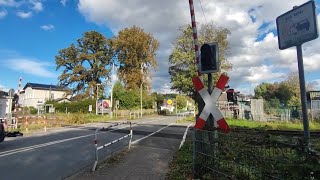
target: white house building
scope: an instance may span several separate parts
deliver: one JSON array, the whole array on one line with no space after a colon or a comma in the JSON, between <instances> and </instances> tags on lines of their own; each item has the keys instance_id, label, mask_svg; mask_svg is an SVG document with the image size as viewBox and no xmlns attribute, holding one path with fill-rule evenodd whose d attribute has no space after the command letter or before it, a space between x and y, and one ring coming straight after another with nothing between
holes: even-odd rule
<instances>
[{"instance_id":1,"label":"white house building","mask_svg":"<svg viewBox=\"0 0 320 180\"><path fill-rule=\"evenodd\" d=\"M68 89L64 87L60 86L52 85L41 84L33 83L27 83L24 87L19 96L19 104L23 107L27 107L31 106L35 107L43 105L47 100L65 99L67 97L67 93Z\"/></svg>"}]
</instances>

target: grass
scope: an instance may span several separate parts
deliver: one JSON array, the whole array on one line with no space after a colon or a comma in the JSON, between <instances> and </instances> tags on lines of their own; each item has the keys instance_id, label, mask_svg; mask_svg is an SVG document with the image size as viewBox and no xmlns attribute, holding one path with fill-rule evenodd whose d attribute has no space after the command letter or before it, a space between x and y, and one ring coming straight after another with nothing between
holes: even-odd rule
<instances>
[{"instance_id":1,"label":"grass","mask_svg":"<svg viewBox=\"0 0 320 180\"><path fill-rule=\"evenodd\" d=\"M55 114L46 114L47 117L50 118L54 117L58 119L54 120L50 120L49 118L46 122L46 126L47 128L60 127L64 125L74 125L90 123L105 122L119 121L127 119L130 119L127 117L115 117L111 118L108 114L101 116L103 115L95 115L93 112L92 114L74 113L66 115L65 113L59 113ZM31 131L44 129L44 125L42 123L38 125L38 119L29 119L28 131L30 132ZM22 124L19 125L17 129L9 128L6 130L9 132L19 131L23 133L27 133L26 132L25 120L22 120ZM144 115L144 117L156 116L158 115L152 114L147 114L149 115ZM130 120L135 120L140 118L135 118L137 119L132 119ZM32 124L32 122L36 122L36 124Z\"/></svg>"},{"instance_id":2,"label":"grass","mask_svg":"<svg viewBox=\"0 0 320 180\"><path fill-rule=\"evenodd\" d=\"M191 180L192 178L192 142L189 140L185 142L185 143L180 150L177 151L173 159L170 164L169 169L169 170L166 175L166 179L171 180Z\"/></svg>"},{"instance_id":3,"label":"grass","mask_svg":"<svg viewBox=\"0 0 320 180\"><path fill-rule=\"evenodd\" d=\"M195 122L195 117L191 116L187 117L186 117L182 119L177 120L176 122L179 123L186 123L191 122L189 123L194 122Z\"/></svg>"},{"instance_id":4,"label":"grass","mask_svg":"<svg viewBox=\"0 0 320 180\"><path fill-rule=\"evenodd\" d=\"M276 130L303 130L303 124L300 122L282 122L278 121L268 122L255 121L245 120L231 119L227 119L227 123L232 127L238 127L253 128L257 129ZM310 122L309 125L310 130L320 130L320 123L312 122Z\"/></svg>"},{"instance_id":5,"label":"grass","mask_svg":"<svg viewBox=\"0 0 320 180\"><path fill-rule=\"evenodd\" d=\"M227 123L228 123L230 127L238 128L236 127L247 128L257 129L272 130L303 130L303 124L300 122L287 122L275 121L271 122L257 121L246 120L236 119L227 119ZM320 123L314 122L309 122L309 126L310 130L316 131L320 131ZM182 119L177 120L177 123L195 122L195 118L192 116L188 117L186 117Z\"/></svg>"}]
</instances>

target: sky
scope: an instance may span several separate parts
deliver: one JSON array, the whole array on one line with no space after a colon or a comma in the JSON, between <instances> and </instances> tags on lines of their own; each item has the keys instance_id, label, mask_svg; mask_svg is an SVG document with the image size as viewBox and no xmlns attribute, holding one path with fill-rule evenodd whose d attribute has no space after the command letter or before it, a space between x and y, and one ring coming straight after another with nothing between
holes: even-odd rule
<instances>
[{"instance_id":1,"label":"sky","mask_svg":"<svg viewBox=\"0 0 320 180\"><path fill-rule=\"evenodd\" d=\"M160 70L153 72L152 90L164 93L172 92L168 68L168 59L172 49L172 44L179 34L178 28L191 22L188 0L72 0L0 0L0 89L7 90L11 88L17 90L19 77L23 78L23 86L28 82L48 84L58 84L57 77L61 74L60 70L56 71L55 57L60 49L65 48L82 36L85 31L96 30L109 38L117 35L118 31L126 27L130 27L134 25L142 27L146 32L151 32L160 42L160 46L156 56ZM194 0L196 20L199 24L212 22L219 26L228 28L232 33L228 38L230 48L227 53L227 58L234 68L228 73L230 77L229 86L245 94L253 94L254 87L263 82L278 82L284 80L291 72L296 73L298 69L295 47L284 50L279 50L276 29L276 17L292 9L293 6L303 4L306 0L283 0L279 1L261 0L244 1L240 0ZM303 44L304 65L306 82L312 84L316 90L320 90L320 39ZM320 19L319 10L317 10L317 18ZM319 1L315 2L318 6Z\"/></svg>"}]
</instances>

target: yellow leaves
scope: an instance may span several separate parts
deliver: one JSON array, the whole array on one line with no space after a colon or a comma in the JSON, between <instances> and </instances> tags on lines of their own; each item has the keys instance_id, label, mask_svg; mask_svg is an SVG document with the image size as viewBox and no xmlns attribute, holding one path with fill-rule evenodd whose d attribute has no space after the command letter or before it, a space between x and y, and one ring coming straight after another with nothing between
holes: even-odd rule
<instances>
[{"instance_id":1,"label":"yellow leaves","mask_svg":"<svg viewBox=\"0 0 320 180\"><path fill-rule=\"evenodd\" d=\"M135 26L121 30L116 38L111 42L116 52L118 52L118 59L121 64L121 66L118 72L121 79L125 84L126 88L136 89L140 87L141 80L145 80L143 82L149 84L143 76L151 77L149 67L156 69L157 67L157 62L155 58L157 50L159 46L159 41L154 38L152 34L144 32L142 28ZM143 74L141 74L141 66L143 66Z\"/></svg>"}]
</instances>

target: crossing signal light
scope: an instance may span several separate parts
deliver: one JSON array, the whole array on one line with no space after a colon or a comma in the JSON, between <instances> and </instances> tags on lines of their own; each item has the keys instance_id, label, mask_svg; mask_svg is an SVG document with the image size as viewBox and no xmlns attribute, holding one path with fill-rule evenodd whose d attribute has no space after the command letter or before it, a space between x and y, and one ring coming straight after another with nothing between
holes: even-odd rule
<instances>
[{"instance_id":1,"label":"crossing signal light","mask_svg":"<svg viewBox=\"0 0 320 180\"><path fill-rule=\"evenodd\" d=\"M200 49L201 53L200 64L200 69L201 73L205 74L207 73L211 73L219 71L219 65L218 56L219 58L218 51L218 44L216 43L211 43L209 44L203 44Z\"/></svg>"}]
</instances>

